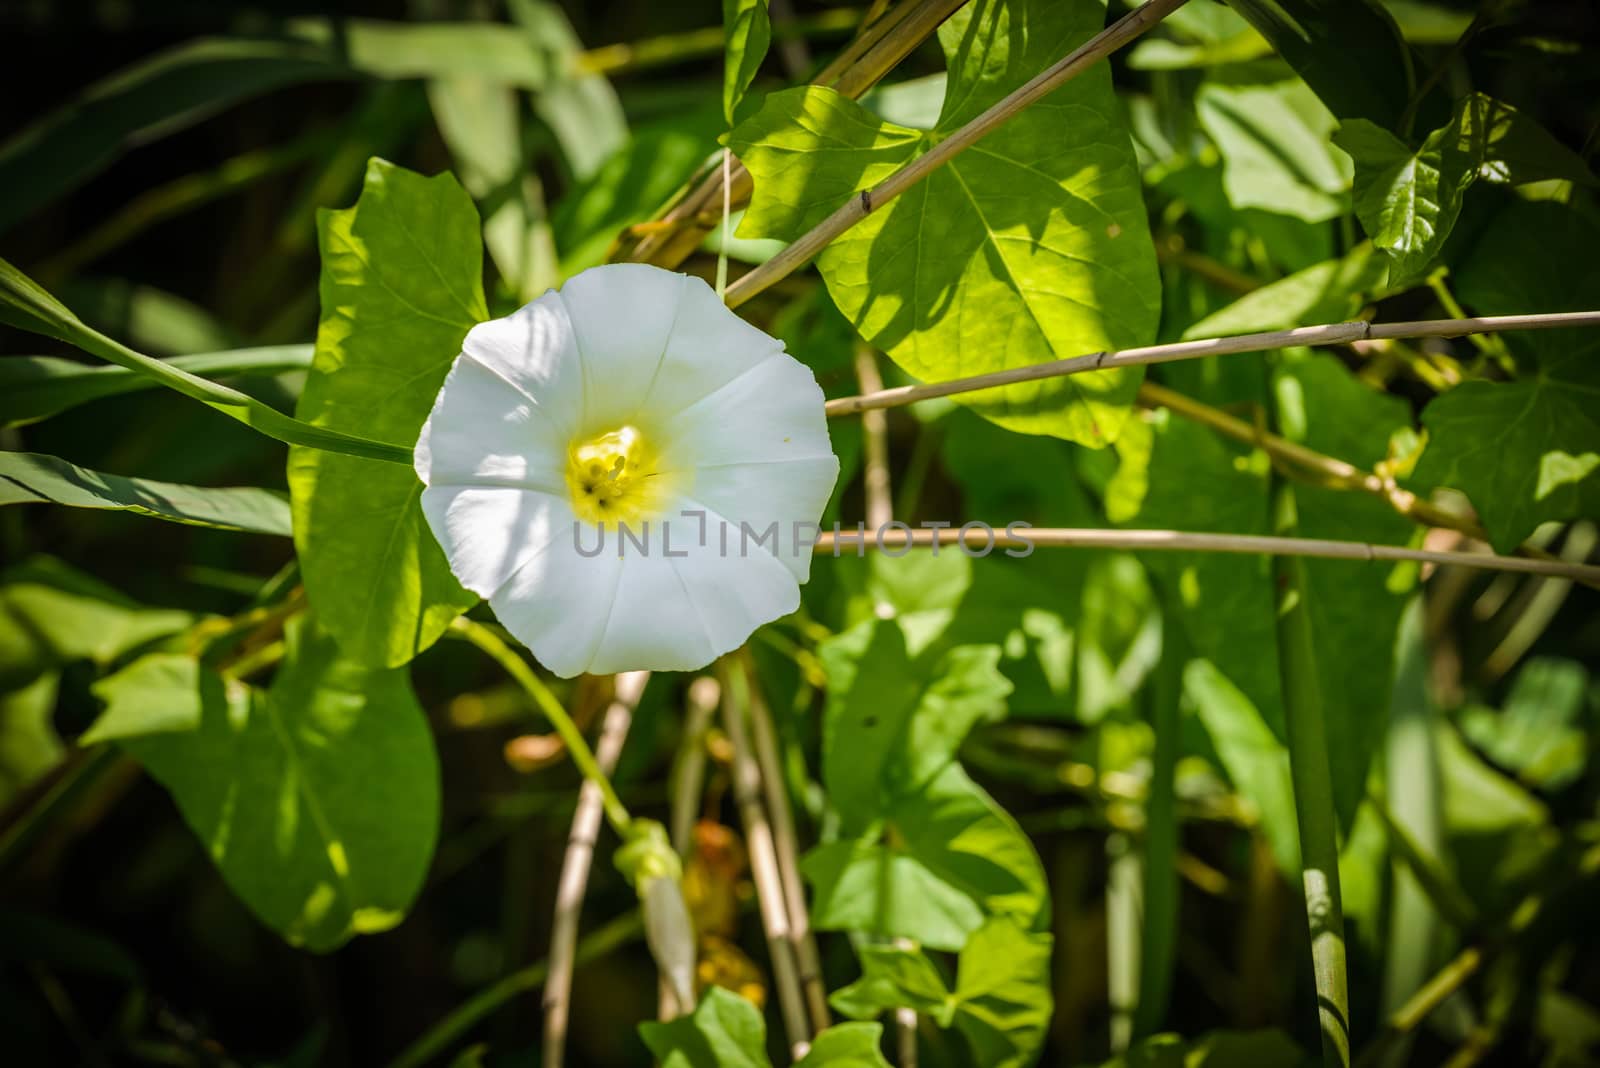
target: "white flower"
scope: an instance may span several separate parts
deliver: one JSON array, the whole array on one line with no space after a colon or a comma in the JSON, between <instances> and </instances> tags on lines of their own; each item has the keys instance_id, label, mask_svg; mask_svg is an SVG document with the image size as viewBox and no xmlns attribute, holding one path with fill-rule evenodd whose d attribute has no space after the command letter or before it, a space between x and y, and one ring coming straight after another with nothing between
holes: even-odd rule
<instances>
[{"instance_id":1,"label":"white flower","mask_svg":"<svg viewBox=\"0 0 1600 1068\"><path fill-rule=\"evenodd\" d=\"M794 611L809 573L811 539L839 470L826 430L822 393L809 370L784 352L781 343L733 315L700 279L643 265L617 264L587 270L509 316L470 330L414 449L424 512L460 583L489 600L500 621L558 676L638 670L693 670L740 646L757 627Z\"/></svg>"}]
</instances>

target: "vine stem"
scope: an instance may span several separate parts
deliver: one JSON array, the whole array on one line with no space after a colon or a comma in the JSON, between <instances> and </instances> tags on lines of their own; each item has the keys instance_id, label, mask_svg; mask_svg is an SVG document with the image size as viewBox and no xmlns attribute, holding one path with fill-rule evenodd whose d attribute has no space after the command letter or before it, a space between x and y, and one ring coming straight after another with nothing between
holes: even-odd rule
<instances>
[{"instance_id":1,"label":"vine stem","mask_svg":"<svg viewBox=\"0 0 1600 1068\"><path fill-rule=\"evenodd\" d=\"M727 289L727 306L736 308L808 262L839 236L1034 103L1144 33L1187 0L1149 0L943 139L930 149L869 190L863 190L773 258L740 278Z\"/></svg>"},{"instance_id":2,"label":"vine stem","mask_svg":"<svg viewBox=\"0 0 1600 1068\"><path fill-rule=\"evenodd\" d=\"M793 1059L800 1060L808 1051L812 1034L802 994L794 946L793 932L786 901L773 831L762 801L761 771L753 754L745 724L749 702L747 679L726 659L719 664L723 698L723 721L733 752L733 786L746 836L746 843L764 927L780 1010Z\"/></svg>"},{"instance_id":3,"label":"vine stem","mask_svg":"<svg viewBox=\"0 0 1600 1068\"><path fill-rule=\"evenodd\" d=\"M548 955L549 970L543 1006L542 1064L547 1068L561 1068L570 1010L570 994L575 963L581 910L605 801L599 782L606 782L603 775L597 779L586 778L580 792L557 885L557 893ZM597 770L613 770L620 756L631 722L632 713L649 678L649 672L632 672L616 676L614 696L605 713L597 750Z\"/></svg>"},{"instance_id":4,"label":"vine stem","mask_svg":"<svg viewBox=\"0 0 1600 1068\"><path fill-rule=\"evenodd\" d=\"M1309 614L1303 562L1280 557L1275 568L1281 600L1277 612L1278 660L1285 703L1287 743L1300 847L1303 883L1325 1066L1329 1068L1348 1068L1351 1059L1345 936L1339 876L1337 822L1320 686L1316 666L1316 645Z\"/></svg>"},{"instance_id":5,"label":"vine stem","mask_svg":"<svg viewBox=\"0 0 1600 1068\"><path fill-rule=\"evenodd\" d=\"M631 824L631 817L612 786L607 775L572 718L526 661L490 628L462 616L452 622L451 629L495 660L527 694L551 723L570 753L587 786L596 792L608 820L619 835L625 835Z\"/></svg>"},{"instance_id":6,"label":"vine stem","mask_svg":"<svg viewBox=\"0 0 1600 1068\"><path fill-rule=\"evenodd\" d=\"M1569 312L1411 321L1382 324L1361 321L1330 324L1093 353L942 382L898 387L827 401L825 409L829 418L1003 386L1119 367L1151 365L1214 356L1264 351L1295 346L1323 347L1371 340L1430 337L1453 337L1506 331L1600 326L1600 311ZM738 287L738 282L728 288L731 296Z\"/></svg>"},{"instance_id":7,"label":"vine stem","mask_svg":"<svg viewBox=\"0 0 1600 1068\"><path fill-rule=\"evenodd\" d=\"M1417 562L1571 578L1589 583L1600 582L1600 566L1475 552L1422 550L1360 542L1323 539L1145 529L1068 528L1031 528L1011 533L982 524L982 529L881 529L876 536L865 532L864 523L860 531L821 532L813 548L818 553L849 549L860 554L871 548L878 551L960 545L985 553L996 548L1024 550L1033 547L1097 548L1136 551L1194 551L1367 561Z\"/></svg>"}]
</instances>

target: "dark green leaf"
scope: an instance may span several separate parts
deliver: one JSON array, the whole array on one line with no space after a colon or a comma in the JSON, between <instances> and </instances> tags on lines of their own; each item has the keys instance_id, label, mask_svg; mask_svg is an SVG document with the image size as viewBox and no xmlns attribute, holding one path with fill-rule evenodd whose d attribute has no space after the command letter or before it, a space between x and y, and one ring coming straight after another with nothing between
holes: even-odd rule
<instances>
[{"instance_id":1,"label":"dark green leaf","mask_svg":"<svg viewBox=\"0 0 1600 1068\"><path fill-rule=\"evenodd\" d=\"M123 510L180 523L289 537L291 529L287 500L269 491L255 488L203 488L114 475L85 469L49 455L0 451L0 506L23 503L54 503L83 508Z\"/></svg>"},{"instance_id":2,"label":"dark green leaf","mask_svg":"<svg viewBox=\"0 0 1600 1068\"><path fill-rule=\"evenodd\" d=\"M293 943L319 952L334 949L355 934L386 930L400 921L422 885L439 826L439 769L428 725L403 670L368 670L341 658L333 640L300 621L288 627L286 661L266 693L211 673L189 657L161 654L145 657L94 687L109 706L85 740L116 740L167 788L231 888L267 923Z\"/></svg>"},{"instance_id":3,"label":"dark green leaf","mask_svg":"<svg viewBox=\"0 0 1600 1068\"><path fill-rule=\"evenodd\" d=\"M1249 21L1340 119L1361 118L1393 129L1411 96L1413 83L1411 58L1392 17L1373 0L1232 0L1231 7Z\"/></svg>"},{"instance_id":4,"label":"dark green leaf","mask_svg":"<svg viewBox=\"0 0 1600 1068\"><path fill-rule=\"evenodd\" d=\"M356 429L398 442L414 442L469 328L488 317L481 286L481 244L477 214L469 197L449 174L426 178L374 158L356 207L321 215L319 231L323 265L317 353L296 414L317 426ZM289 475L296 539L309 600L349 653L364 664L402 665L438 638L452 619L477 600L458 585L420 510L421 485L412 469L297 448L290 454Z\"/></svg>"},{"instance_id":5,"label":"dark green leaf","mask_svg":"<svg viewBox=\"0 0 1600 1068\"><path fill-rule=\"evenodd\" d=\"M1520 780L1538 788L1556 790L1568 784L1581 774L1588 758L1583 718L1588 695L1589 674L1582 664L1571 660L1540 657L1529 660L1519 671L1501 712L1475 706L1464 711L1459 725L1467 738L1500 766L1515 772Z\"/></svg>"},{"instance_id":6,"label":"dark green leaf","mask_svg":"<svg viewBox=\"0 0 1600 1068\"><path fill-rule=\"evenodd\" d=\"M1591 328L1508 335L1508 341L1526 367L1525 375L1511 382L1469 381L1432 400L1421 415L1429 440L1412 476L1419 487L1449 486L1467 493L1498 552L1510 552L1542 522L1600 516L1600 333ZM1600 227L1558 204L1518 202L1494 220L1461 269L1458 294L1481 315L1592 309L1600 284L1600 270L1592 252L1600 241Z\"/></svg>"}]
</instances>

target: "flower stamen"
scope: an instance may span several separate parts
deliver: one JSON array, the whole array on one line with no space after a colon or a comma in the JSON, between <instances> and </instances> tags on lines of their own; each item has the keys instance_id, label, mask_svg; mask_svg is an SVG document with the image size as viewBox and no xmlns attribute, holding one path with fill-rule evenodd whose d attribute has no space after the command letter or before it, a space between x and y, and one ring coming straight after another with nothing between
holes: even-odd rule
<instances>
[{"instance_id":1,"label":"flower stamen","mask_svg":"<svg viewBox=\"0 0 1600 1068\"><path fill-rule=\"evenodd\" d=\"M584 440L575 441L569 450L568 483L574 511L580 519L593 523L624 523L635 526L663 512L669 498L668 488L661 485L660 454L642 431L630 425Z\"/></svg>"}]
</instances>

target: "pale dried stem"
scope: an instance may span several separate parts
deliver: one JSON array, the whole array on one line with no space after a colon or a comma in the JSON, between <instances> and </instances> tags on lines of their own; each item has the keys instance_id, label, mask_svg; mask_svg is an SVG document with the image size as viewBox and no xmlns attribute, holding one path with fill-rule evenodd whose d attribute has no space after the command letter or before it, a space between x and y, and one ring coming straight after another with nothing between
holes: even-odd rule
<instances>
[{"instance_id":1,"label":"pale dried stem","mask_svg":"<svg viewBox=\"0 0 1600 1068\"><path fill-rule=\"evenodd\" d=\"M973 550L1047 548L1109 549L1131 551L1194 551L1368 561L1428 563L1571 578L1588 583L1600 582L1600 566L1502 556L1490 553L1423 550L1340 540L1139 529L1047 528L1020 529L1015 535L987 526L980 529L886 529L859 539L853 531L837 539L840 551L890 550L964 544ZM813 549L819 553L835 553L836 534L822 531Z\"/></svg>"},{"instance_id":2,"label":"pale dried stem","mask_svg":"<svg viewBox=\"0 0 1600 1068\"><path fill-rule=\"evenodd\" d=\"M892 388L858 396L839 398L826 402L827 415L834 417L1004 386L1119 367L1151 365L1214 356L1265 351L1294 346L1316 347L1387 338L1452 337L1507 331L1600 326L1600 311L1574 312L1428 320L1391 323L1347 322L1094 353L942 382Z\"/></svg>"},{"instance_id":3,"label":"pale dried stem","mask_svg":"<svg viewBox=\"0 0 1600 1068\"><path fill-rule=\"evenodd\" d=\"M604 807L602 793L593 780L586 779L581 787L558 883L548 958L549 970L543 1001L542 1064L549 1068L562 1068L570 1009L570 998L582 906ZM609 775L619 759L631 722L632 713L648 680L649 672L632 672L616 676L614 696L605 713L594 759L604 774Z\"/></svg>"},{"instance_id":4,"label":"pale dried stem","mask_svg":"<svg viewBox=\"0 0 1600 1068\"><path fill-rule=\"evenodd\" d=\"M887 412L881 409L864 412L862 420L863 448L863 475L866 503L865 512L867 523L876 530L885 525L894 517L890 482L887 431ZM855 370L862 392L869 395L884 390L874 351L868 345L858 342L855 347Z\"/></svg>"},{"instance_id":5,"label":"pale dried stem","mask_svg":"<svg viewBox=\"0 0 1600 1068\"><path fill-rule=\"evenodd\" d=\"M747 701L740 699L739 681L730 677L736 666L724 662L722 676L723 720L733 752L732 781L744 828L752 875L757 892L780 1011L792 1056L799 1061L809 1047L811 1031L801 990L790 922L773 833L762 800L761 772L754 757L744 721Z\"/></svg>"},{"instance_id":6,"label":"pale dried stem","mask_svg":"<svg viewBox=\"0 0 1600 1068\"><path fill-rule=\"evenodd\" d=\"M817 943L809 921L809 914L799 867L798 837L783 764L770 709L758 686L752 660L746 651L739 659L748 685L748 704L754 749L772 827L776 855L789 926L789 937L798 966L799 978L812 1033L819 1033L831 1024Z\"/></svg>"},{"instance_id":7,"label":"pale dried stem","mask_svg":"<svg viewBox=\"0 0 1600 1068\"><path fill-rule=\"evenodd\" d=\"M1025 109L1145 32L1187 0L1149 0L961 127L871 189L862 191L777 255L731 284L726 292L727 304L736 308L808 262L836 238Z\"/></svg>"}]
</instances>

